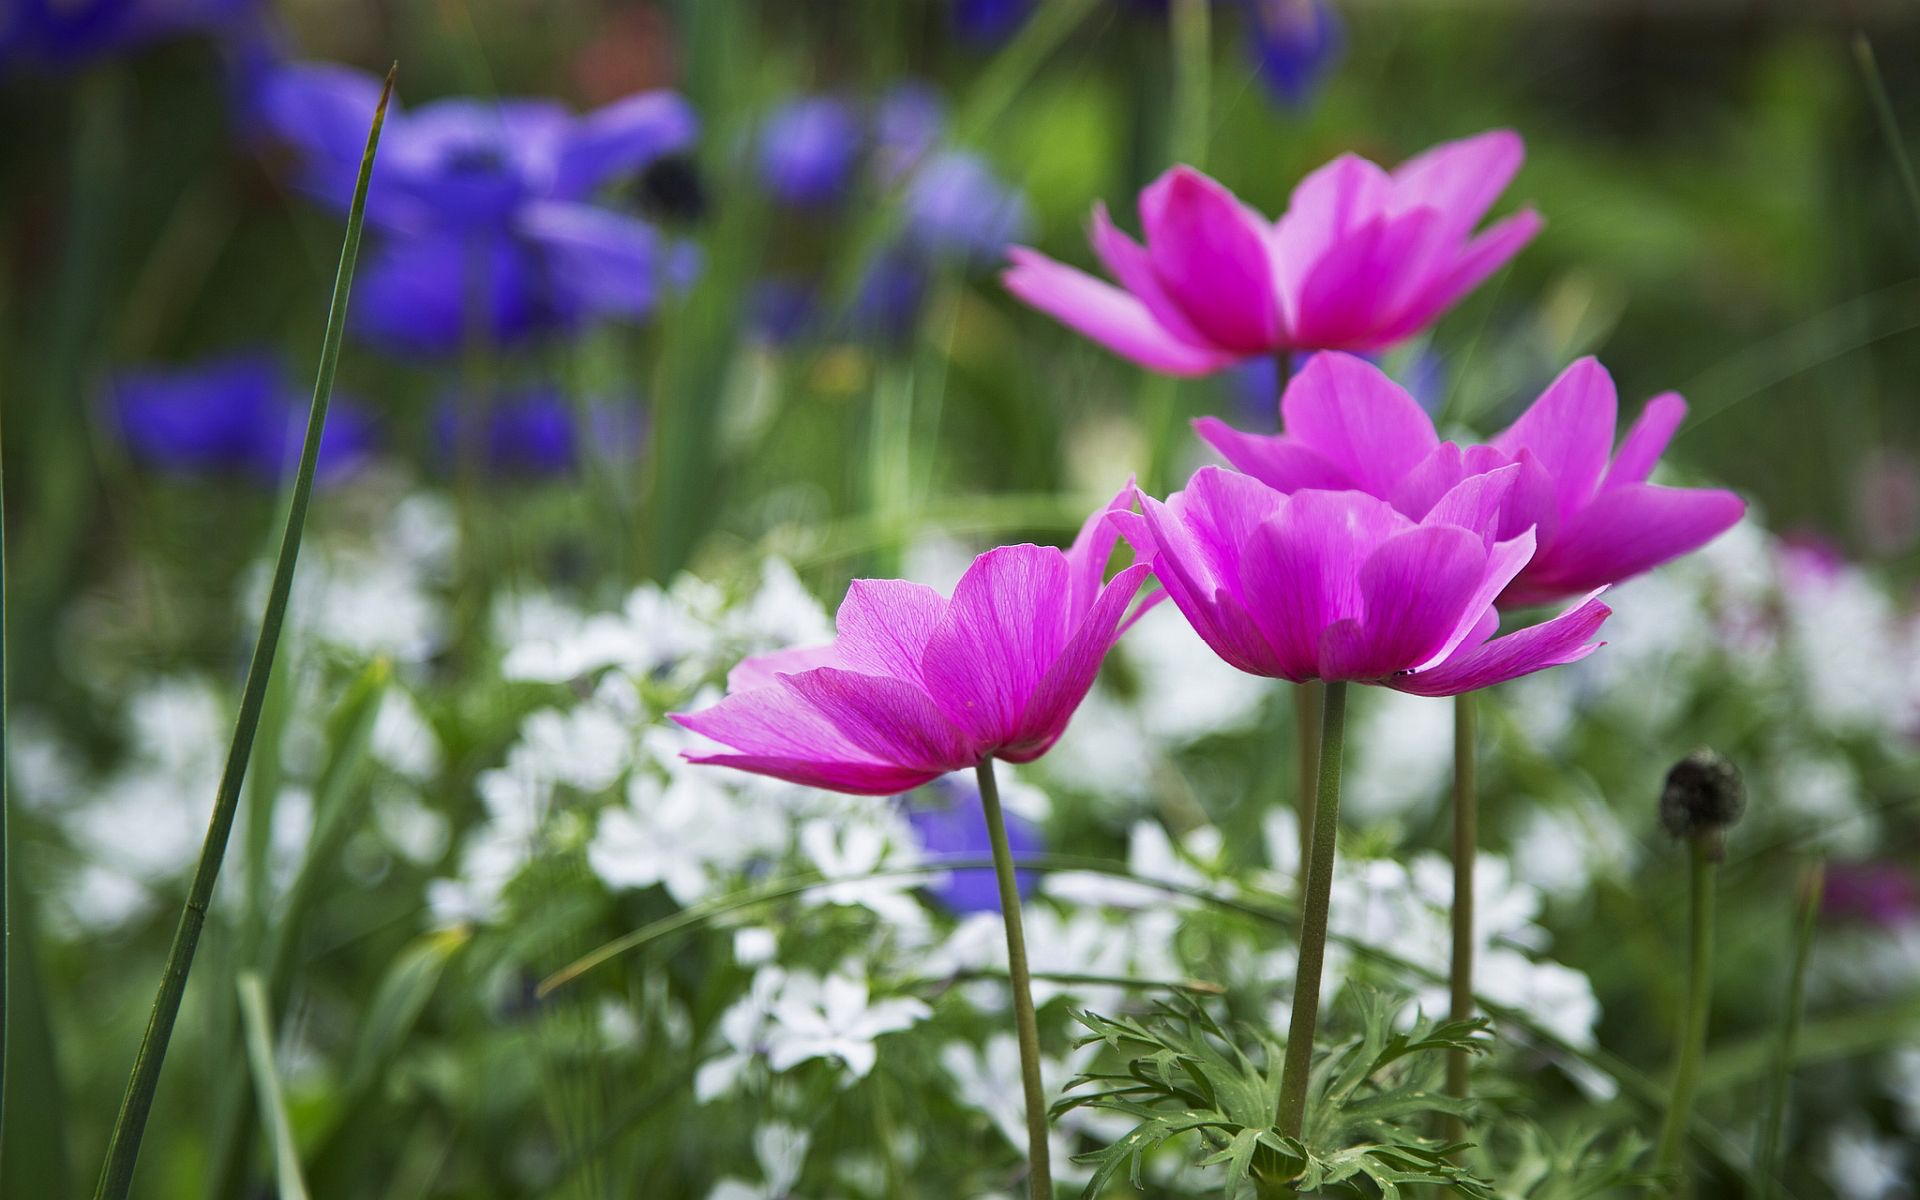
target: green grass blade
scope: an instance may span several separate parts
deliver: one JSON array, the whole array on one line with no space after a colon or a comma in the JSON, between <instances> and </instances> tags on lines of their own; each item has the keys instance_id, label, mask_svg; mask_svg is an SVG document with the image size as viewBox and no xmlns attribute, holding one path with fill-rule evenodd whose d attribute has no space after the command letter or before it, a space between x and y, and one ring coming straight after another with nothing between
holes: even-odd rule
<instances>
[{"instance_id":1,"label":"green grass blade","mask_svg":"<svg viewBox=\"0 0 1920 1200\"><path fill-rule=\"evenodd\" d=\"M1807 971L1824 889L1824 866L1817 861L1806 875L1795 929L1794 954L1789 974L1786 1004L1769 1093L1767 1114L1761 1130L1754 1166L1764 1189L1759 1200L1770 1200L1777 1192L1777 1182L1781 1167L1780 1154L1793 1066L1804 1004Z\"/></svg>"},{"instance_id":2,"label":"green grass blade","mask_svg":"<svg viewBox=\"0 0 1920 1200\"><path fill-rule=\"evenodd\" d=\"M1858 65L1868 90L1878 124L1895 163L1907 202L1916 222L1920 224L1920 185L1906 148L1894 110L1869 39L1863 32L1855 35L1853 47Z\"/></svg>"},{"instance_id":3,"label":"green grass blade","mask_svg":"<svg viewBox=\"0 0 1920 1200\"><path fill-rule=\"evenodd\" d=\"M364 222L367 189L395 74L390 71L371 125L348 218L304 443L261 629L249 667L236 726L202 850L109 1145L95 1200L124 1200L130 1190L142 1138L197 945L227 846L287 609L323 431L344 334L347 305Z\"/></svg>"},{"instance_id":4,"label":"green grass blade","mask_svg":"<svg viewBox=\"0 0 1920 1200\"><path fill-rule=\"evenodd\" d=\"M274 1059L272 1029L265 988L258 973L250 970L239 973L236 983L249 1063L252 1071L262 1124L270 1133L274 1151L276 1188L280 1200L308 1200L309 1193L302 1175L297 1148L288 1119Z\"/></svg>"}]
</instances>

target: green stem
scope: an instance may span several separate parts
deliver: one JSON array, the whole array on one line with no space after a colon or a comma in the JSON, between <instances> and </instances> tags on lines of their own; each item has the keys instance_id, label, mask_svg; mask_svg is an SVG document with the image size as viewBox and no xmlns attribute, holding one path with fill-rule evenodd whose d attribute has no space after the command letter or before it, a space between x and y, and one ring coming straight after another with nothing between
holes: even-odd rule
<instances>
[{"instance_id":1,"label":"green stem","mask_svg":"<svg viewBox=\"0 0 1920 1200\"><path fill-rule=\"evenodd\" d=\"M1475 1009L1473 993L1475 941L1475 866L1478 825L1476 771L1477 706L1474 693L1468 692L1455 697L1455 722L1452 854L1453 858L1452 953L1450 976L1450 1018L1457 1021L1472 1019ZM1447 1091L1450 1096L1463 1100L1469 1097L1470 1054L1450 1050L1447 1065ZM1449 1120L1456 1140L1464 1136L1464 1123L1458 1117Z\"/></svg>"},{"instance_id":2,"label":"green stem","mask_svg":"<svg viewBox=\"0 0 1920 1200\"><path fill-rule=\"evenodd\" d=\"M363 226L367 188L394 76L390 71L372 122L348 218L306 433L262 626L249 667L239 713L204 844L167 959L146 1032L142 1039L108 1149L95 1200L124 1200L130 1190L143 1133L233 823L286 612L344 332L347 304Z\"/></svg>"},{"instance_id":3,"label":"green stem","mask_svg":"<svg viewBox=\"0 0 1920 1200\"><path fill-rule=\"evenodd\" d=\"M1817 861L1807 873L1796 923L1794 953L1789 979L1787 1000L1770 1089L1768 1108L1755 1158L1755 1173L1759 1176L1762 1190L1758 1200L1771 1200L1778 1192L1781 1147L1792 1072L1803 1014L1806 974L1824 888L1824 866Z\"/></svg>"},{"instance_id":4,"label":"green stem","mask_svg":"<svg viewBox=\"0 0 1920 1200\"><path fill-rule=\"evenodd\" d=\"M1308 681L1294 686L1297 755L1297 781L1295 801L1299 842L1299 887L1304 890L1307 866L1311 853L1314 825L1313 800L1319 781L1324 702L1324 685L1317 681Z\"/></svg>"},{"instance_id":5,"label":"green stem","mask_svg":"<svg viewBox=\"0 0 1920 1200\"><path fill-rule=\"evenodd\" d=\"M1668 1108L1656 1155L1656 1169L1663 1174L1674 1174L1678 1169L1683 1139L1688 1124L1701 1060L1705 1050L1711 994L1714 909L1714 867L1718 857L1717 835L1706 835L1690 841L1691 923L1689 950L1690 963L1685 1019L1677 1052ZM1671 1194L1679 1195L1684 1189L1677 1183Z\"/></svg>"},{"instance_id":6,"label":"green stem","mask_svg":"<svg viewBox=\"0 0 1920 1200\"><path fill-rule=\"evenodd\" d=\"M1306 866L1294 999L1286 1046L1276 1124L1282 1136L1299 1137L1304 1126L1307 1091L1317 1019L1337 836L1347 683L1343 681L1326 682L1317 795L1311 854Z\"/></svg>"},{"instance_id":7,"label":"green stem","mask_svg":"<svg viewBox=\"0 0 1920 1200\"><path fill-rule=\"evenodd\" d=\"M1033 1003L1017 881L991 758L979 763L976 772L991 843L1008 947L1011 991L1021 1063L1029 1144L1028 1192L1031 1200L1053 1200L1046 1097L1040 1071L1040 1053L1036 1015Z\"/></svg>"}]
</instances>

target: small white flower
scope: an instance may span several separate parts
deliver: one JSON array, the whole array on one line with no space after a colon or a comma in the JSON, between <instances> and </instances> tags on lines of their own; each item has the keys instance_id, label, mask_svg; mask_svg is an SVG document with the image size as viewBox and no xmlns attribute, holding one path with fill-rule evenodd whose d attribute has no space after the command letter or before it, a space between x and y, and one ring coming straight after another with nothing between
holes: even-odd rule
<instances>
[{"instance_id":1,"label":"small white flower","mask_svg":"<svg viewBox=\"0 0 1920 1200\"><path fill-rule=\"evenodd\" d=\"M845 1066L853 1079L865 1078L877 1060L876 1039L884 1034L900 1031L931 1015L931 1010L920 1000L902 997L871 1001L867 981L836 973L823 979L807 974L790 976L772 1010L767 1039L767 1062L778 1073L815 1058L836 1060Z\"/></svg>"},{"instance_id":2,"label":"small white flower","mask_svg":"<svg viewBox=\"0 0 1920 1200\"><path fill-rule=\"evenodd\" d=\"M530 715L522 729L522 745L529 767L539 775L590 793L601 791L614 783L632 762L634 738L630 723L597 704L584 704L566 713L549 708Z\"/></svg>"},{"instance_id":3,"label":"small white flower","mask_svg":"<svg viewBox=\"0 0 1920 1200\"><path fill-rule=\"evenodd\" d=\"M430 778L440 769L441 747L436 734L421 714L412 697L403 689L396 686L386 689L372 732L369 750L374 759L401 776L417 782Z\"/></svg>"},{"instance_id":4,"label":"small white flower","mask_svg":"<svg viewBox=\"0 0 1920 1200\"><path fill-rule=\"evenodd\" d=\"M1908 1170L1907 1151L1897 1140L1880 1136L1855 1118L1837 1128L1829 1135L1824 1157L1827 1176L1836 1194L1851 1200L1907 1200L1914 1195Z\"/></svg>"}]
</instances>

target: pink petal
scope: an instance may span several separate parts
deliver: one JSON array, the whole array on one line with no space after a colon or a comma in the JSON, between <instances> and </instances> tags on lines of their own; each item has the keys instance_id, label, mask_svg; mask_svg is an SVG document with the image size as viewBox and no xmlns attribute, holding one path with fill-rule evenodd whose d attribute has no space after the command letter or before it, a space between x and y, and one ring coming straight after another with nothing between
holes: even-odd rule
<instances>
[{"instance_id":1,"label":"pink petal","mask_svg":"<svg viewBox=\"0 0 1920 1200\"><path fill-rule=\"evenodd\" d=\"M1119 636L1121 619L1150 568L1145 564L1136 564L1121 571L1107 584L1060 654L1042 678L1019 722L1020 743L1000 748L1000 756L1016 762L1028 761L1045 752L1063 733L1071 717L1093 683L1106 654Z\"/></svg>"},{"instance_id":2,"label":"pink petal","mask_svg":"<svg viewBox=\"0 0 1920 1200\"><path fill-rule=\"evenodd\" d=\"M1344 154L1309 174L1294 190L1287 212L1276 223L1270 245L1281 312L1287 329L1291 332L1301 316L1298 300L1304 281L1329 251L1353 229L1380 214L1392 196L1392 181L1385 171L1355 154Z\"/></svg>"},{"instance_id":3,"label":"pink petal","mask_svg":"<svg viewBox=\"0 0 1920 1200\"><path fill-rule=\"evenodd\" d=\"M1112 519L1139 557L1148 560L1167 597L1173 601L1196 632L1225 662L1249 673L1274 676L1272 651L1239 601L1214 574L1213 554L1203 549L1179 511L1142 494L1142 514L1116 513Z\"/></svg>"},{"instance_id":4,"label":"pink petal","mask_svg":"<svg viewBox=\"0 0 1920 1200\"><path fill-rule=\"evenodd\" d=\"M781 685L808 703L850 742L872 758L912 769L942 773L978 763L980 755L920 687L901 680L824 667L802 674L782 677Z\"/></svg>"},{"instance_id":5,"label":"pink petal","mask_svg":"<svg viewBox=\"0 0 1920 1200\"><path fill-rule=\"evenodd\" d=\"M1325 630L1317 645L1319 673L1325 679L1378 679L1428 663L1451 639L1462 639L1491 601L1491 592L1478 609L1467 610L1486 573L1488 552L1478 533L1456 526L1434 523L1388 537L1362 564L1357 577L1363 612L1355 619L1340 620Z\"/></svg>"},{"instance_id":6,"label":"pink petal","mask_svg":"<svg viewBox=\"0 0 1920 1200\"><path fill-rule=\"evenodd\" d=\"M923 786L946 773L911 769L890 764L826 761L765 755L688 753L683 756L691 763L722 766L780 779L801 785L855 795L892 796Z\"/></svg>"},{"instance_id":7,"label":"pink petal","mask_svg":"<svg viewBox=\"0 0 1920 1200\"><path fill-rule=\"evenodd\" d=\"M1535 553L1536 543L1534 531L1528 528L1512 539L1496 543L1489 547L1481 582L1464 607L1461 621L1431 657L1414 665L1416 670L1426 669L1452 656L1464 644L1478 645L1497 629L1498 613L1494 606L1498 597L1524 569ZM1493 622L1492 627L1485 624L1490 617Z\"/></svg>"},{"instance_id":8,"label":"pink petal","mask_svg":"<svg viewBox=\"0 0 1920 1200\"><path fill-rule=\"evenodd\" d=\"M1425 208L1400 216L1380 216L1358 227L1332 245L1298 284L1288 340L1294 346L1361 351L1375 349L1397 339L1396 317L1423 296L1424 283L1430 277L1436 242L1432 235L1442 215Z\"/></svg>"},{"instance_id":9,"label":"pink petal","mask_svg":"<svg viewBox=\"0 0 1920 1200\"><path fill-rule=\"evenodd\" d=\"M1183 165L1167 172L1142 192L1141 207L1148 254L1165 294L1184 311L1194 330L1214 345L1243 354L1266 353L1278 346L1280 325L1267 243L1267 225L1219 183Z\"/></svg>"},{"instance_id":10,"label":"pink petal","mask_svg":"<svg viewBox=\"0 0 1920 1200\"><path fill-rule=\"evenodd\" d=\"M1507 455L1529 450L1554 480L1558 512L1564 522L1592 497L1607 466L1615 430L1616 396L1612 379L1596 359L1587 356L1568 367L1508 429L1493 439L1492 444Z\"/></svg>"},{"instance_id":11,"label":"pink petal","mask_svg":"<svg viewBox=\"0 0 1920 1200\"><path fill-rule=\"evenodd\" d=\"M901 580L854 579L836 615L840 663L819 665L843 665L864 674L886 676L921 685L920 666L929 638L948 605L946 599L930 587Z\"/></svg>"},{"instance_id":12,"label":"pink petal","mask_svg":"<svg viewBox=\"0 0 1920 1200\"><path fill-rule=\"evenodd\" d=\"M1502 539L1507 539L1532 529L1543 554L1552 547L1561 525L1558 504L1557 482L1531 451L1522 449L1516 457L1520 470L1516 481L1506 500L1498 535ZM1469 460L1473 455L1476 447L1468 450Z\"/></svg>"},{"instance_id":13,"label":"pink petal","mask_svg":"<svg viewBox=\"0 0 1920 1200\"><path fill-rule=\"evenodd\" d=\"M1347 472L1319 452L1285 435L1257 435L1236 430L1214 417L1203 417L1192 423L1196 433L1219 453L1236 469L1283 493L1306 489L1339 490L1353 486Z\"/></svg>"},{"instance_id":14,"label":"pink petal","mask_svg":"<svg viewBox=\"0 0 1920 1200\"><path fill-rule=\"evenodd\" d=\"M1731 492L1714 489L1684 489L1645 484L1626 484L1606 490L1564 526L1550 548L1516 582L1502 603L1510 606L1568 595L1624 580L1699 548L1737 522L1745 512L1744 502Z\"/></svg>"},{"instance_id":15,"label":"pink petal","mask_svg":"<svg viewBox=\"0 0 1920 1200\"><path fill-rule=\"evenodd\" d=\"M1317 353L1288 385L1281 405L1286 435L1313 449L1345 472L1357 488L1382 498L1392 494L1403 478L1439 445L1431 421L1411 396L1372 364L1344 353Z\"/></svg>"},{"instance_id":16,"label":"pink petal","mask_svg":"<svg viewBox=\"0 0 1920 1200\"><path fill-rule=\"evenodd\" d=\"M1447 696L1480 689L1542 669L1579 660L1600 646L1588 641L1612 611L1594 595L1555 618L1479 645L1430 670L1383 680L1387 686L1416 695Z\"/></svg>"},{"instance_id":17,"label":"pink petal","mask_svg":"<svg viewBox=\"0 0 1920 1200\"><path fill-rule=\"evenodd\" d=\"M741 753L727 754L688 753L689 761L729 766L806 785L859 794L890 794L925 782L946 772L904 766L883 760L859 747L799 694L783 685L740 692L701 712L671 714L673 721Z\"/></svg>"},{"instance_id":18,"label":"pink petal","mask_svg":"<svg viewBox=\"0 0 1920 1200\"><path fill-rule=\"evenodd\" d=\"M821 646L789 648L743 659L732 668L727 677L728 692L740 693L775 685L780 675L797 673L826 666L844 666L837 643Z\"/></svg>"},{"instance_id":19,"label":"pink petal","mask_svg":"<svg viewBox=\"0 0 1920 1200\"><path fill-rule=\"evenodd\" d=\"M1450 265L1432 274L1424 288L1412 296L1393 322L1377 334L1380 344L1389 344L1419 331L1503 266L1538 234L1544 223L1536 211L1526 209L1493 224L1467 244Z\"/></svg>"},{"instance_id":20,"label":"pink petal","mask_svg":"<svg viewBox=\"0 0 1920 1200\"><path fill-rule=\"evenodd\" d=\"M1655 397L1648 402L1622 441L1607 473L1603 488L1610 488L1626 484L1644 483L1687 414L1687 404L1677 392L1667 392Z\"/></svg>"},{"instance_id":21,"label":"pink petal","mask_svg":"<svg viewBox=\"0 0 1920 1200\"><path fill-rule=\"evenodd\" d=\"M1280 513L1257 528L1241 556L1239 590L1257 627L1274 652L1281 676L1298 681L1319 676L1322 632L1343 619L1361 620L1366 610L1359 578L1361 564L1387 539L1414 526L1383 502L1359 492L1308 491L1295 494Z\"/></svg>"},{"instance_id":22,"label":"pink petal","mask_svg":"<svg viewBox=\"0 0 1920 1200\"><path fill-rule=\"evenodd\" d=\"M1525 159L1524 141L1511 130L1493 130L1478 135L1437 145L1398 166L1392 173L1393 199L1396 208L1404 209L1422 205L1433 207L1447 215L1439 236L1454 242L1463 241L1510 183Z\"/></svg>"},{"instance_id":23,"label":"pink petal","mask_svg":"<svg viewBox=\"0 0 1920 1200\"><path fill-rule=\"evenodd\" d=\"M1521 464L1513 463L1488 471L1468 476L1453 486L1435 502L1422 519L1422 524L1459 526L1476 534L1487 544L1491 544L1496 535L1506 502L1522 470Z\"/></svg>"},{"instance_id":24,"label":"pink petal","mask_svg":"<svg viewBox=\"0 0 1920 1200\"><path fill-rule=\"evenodd\" d=\"M956 585L952 601L928 641L921 670L934 703L948 720L983 745L998 745L1009 739L1040 680L1059 655L1069 635L1066 607L1071 581L1066 555L1058 548L1020 545L997 548L978 557Z\"/></svg>"},{"instance_id":25,"label":"pink petal","mask_svg":"<svg viewBox=\"0 0 1920 1200\"><path fill-rule=\"evenodd\" d=\"M1167 293L1155 272L1147 250L1115 227L1103 202L1096 206L1089 237L1095 252L1115 280L1143 304L1159 325L1174 337L1202 348L1209 347L1209 340L1198 331L1182 309Z\"/></svg>"},{"instance_id":26,"label":"pink petal","mask_svg":"<svg viewBox=\"0 0 1920 1200\"><path fill-rule=\"evenodd\" d=\"M1236 361L1241 356L1219 349L1201 349L1181 340L1155 321L1145 306L1134 296L1087 274L1017 246L1010 251L1015 265L1001 276L1003 283L1016 297L1120 355L1150 369L1177 376L1198 376L1212 373Z\"/></svg>"}]
</instances>

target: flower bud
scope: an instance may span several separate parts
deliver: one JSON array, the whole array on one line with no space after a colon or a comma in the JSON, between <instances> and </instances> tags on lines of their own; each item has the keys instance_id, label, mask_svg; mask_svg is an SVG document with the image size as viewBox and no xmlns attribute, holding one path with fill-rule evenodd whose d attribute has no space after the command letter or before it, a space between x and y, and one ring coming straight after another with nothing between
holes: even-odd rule
<instances>
[{"instance_id":1,"label":"flower bud","mask_svg":"<svg viewBox=\"0 0 1920 1200\"><path fill-rule=\"evenodd\" d=\"M1671 769L1667 776L1660 800L1660 819L1667 832L1677 839L1686 840L1707 837L1717 842L1721 834L1739 820L1745 809L1744 787L1739 771L1731 761L1713 750L1703 747L1690 753Z\"/></svg>"}]
</instances>

